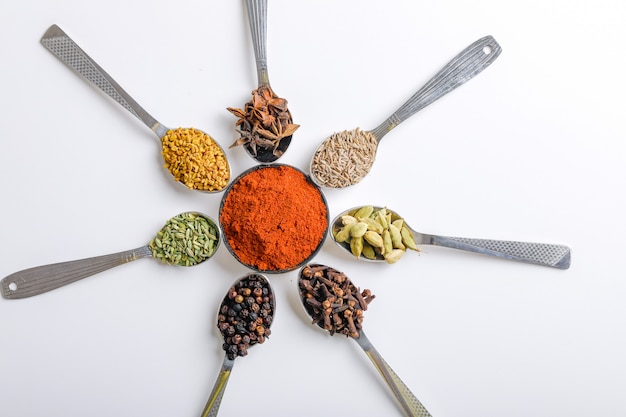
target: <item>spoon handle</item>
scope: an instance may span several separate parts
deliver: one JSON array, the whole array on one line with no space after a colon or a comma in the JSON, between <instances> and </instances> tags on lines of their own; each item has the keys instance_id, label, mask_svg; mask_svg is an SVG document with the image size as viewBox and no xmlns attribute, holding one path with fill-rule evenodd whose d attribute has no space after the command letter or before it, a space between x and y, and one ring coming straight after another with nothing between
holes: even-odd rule
<instances>
[{"instance_id":1,"label":"spoon handle","mask_svg":"<svg viewBox=\"0 0 626 417\"><path fill-rule=\"evenodd\" d=\"M224 392L234 364L234 360L228 359L225 355L224 361L206 405L200 417L213 417L217 416Z\"/></svg>"},{"instance_id":2,"label":"spoon handle","mask_svg":"<svg viewBox=\"0 0 626 417\"><path fill-rule=\"evenodd\" d=\"M569 247L563 245L525 242L453 237L431 235L414 232L415 238L420 243L440 246L478 253L484 254L506 259L563 269L569 268L571 260L571 253Z\"/></svg>"},{"instance_id":3,"label":"spoon handle","mask_svg":"<svg viewBox=\"0 0 626 417\"><path fill-rule=\"evenodd\" d=\"M501 54L501 48L492 36L486 36L473 43L456 56L417 92L388 118L371 132L380 140L385 134L417 112L472 78L490 65Z\"/></svg>"},{"instance_id":4,"label":"spoon handle","mask_svg":"<svg viewBox=\"0 0 626 417\"><path fill-rule=\"evenodd\" d=\"M267 65L266 43L267 25L267 0L246 0L246 5L256 63L258 82L259 86L265 85L269 85L269 79Z\"/></svg>"},{"instance_id":5,"label":"spoon handle","mask_svg":"<svg viewBox=\"0 0 626 417\"><path fill-rule=\"evenodd\" d=\"M416 417L431 417L431 415L422 404L381 356L371 343L361 329L359 338L354 339L364 351L383 378L391 390L399 404L407 416Z\"/></svg>"},{"instance_id":6,"label":"spoon handle","mask_svg":"<svg viewBox=\"0 0 626 417\"><path fill-rule=\"evenodd\" d=\"M34 296L69 284L79 280L140 258L153 256L148 246L144 246L139 248L113 254L35 267L16 272L6 277L0 281L2 296L7 299L19 299Z\"/></svg>"},{"instance_id":7,"label":"spoon handle","mask_svg":"<svg viewBox=\"0 0 626 417\"><path fill-rule=\"evenodd\" d=\"M112 98L157 134L160 138L164 136L168 129L162 125L150 115L108 74L91 58L60 28L56 25L52 25L45 33L40 40L42 45L60 59L61 61L102 91Z\"/></svg>"}]
</instances>

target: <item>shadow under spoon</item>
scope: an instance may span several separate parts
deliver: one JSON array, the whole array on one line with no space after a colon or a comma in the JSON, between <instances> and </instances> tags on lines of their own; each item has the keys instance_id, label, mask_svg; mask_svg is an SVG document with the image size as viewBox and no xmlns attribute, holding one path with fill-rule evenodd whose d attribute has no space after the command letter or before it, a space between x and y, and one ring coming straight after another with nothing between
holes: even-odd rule
<instances>
[{"instance_id":1,"label":"shadow under spoon","mask_svg":"<svg viewBox=\"0 0 626 417\"><path fill-rule=\"evenodd\" d=\"M569 269L571 260L571 252L569 247L565 245L501 240L454 237L422 233L412 229L400 215L388 208L384 208L390 214L392 219L403 219L403 224L412 234L416 245L431 245L444 247L492 256L499 258L551 267L561 269ZM343 227L342 218L347 215L353 214L361 207L356 207L345 211L336 216L332 223L330 231L334 242L343 249L351 253L350 245L345 242L337 242L336 233ZM385 262L384 256L378 256L374 259L369 259L361 255L359 259L375 262ZM384 207L373 206L374 214Z\"/></svg>"},{"instance_id":2,"label":"shadow under spoon","mask_svg":"<svg viewBox=\"0 0 626 417\"><path fill-rule=\"evenodd\" d=\"M192 212L185 212L170 219L149 244L138 248L116 253L77 260L39 266L19 271L7 276L0 281L0 289L4 299L20 299L35 296L59 288L107 270L142 258L151 257L161 258L163 262L184 266L192 266L208 260L214 255L221 241L219 229L213 219L200 213ZM171 237L171 241L164 243L160 240L156 243L157 239L166 239L162 234L165 230L170 236L169 225L184 218L191 219L196 226L209 224L213 232L203 233L199 236L190 234L190 238L184 237ZM203 247L195 249L196 253L192 258L189 254L175 254L159 248L159 244L174 248L180 243L190 241L203 242ZM178 224L188 224L186 219ZM155 246L152 250L153 241Z\"/></svg>"},{"instance_id":3,"label":"shadow under spoon","mask_svg":"<svg viewBox=\"0 0 626 417\"><path fill-rule=\"evenodd\" d=\"M156 134L161 142L171 129L163 125L155 119L128 94L115 80L88 55L57 25L52 25L44 34L40 40L41 44L66 65L93 85L109 96L129 112L141 121ZM223 148L208 134L201 132L209 137L219 151L218 153L226 162L228 172L225 176L230 179L230 166ZM222 191L226 186L213 189L194 189L202 192L213 193ZM180 180L178 183L185 185Z\"/></svg>"},{"instance_id":4,"label":"shadow under spoon","mask_svg":"<svg viewBox=\"0 0 626 417\"><path fill-rule=\"evenodd\" d=\"M369 290L362 291L343 273L325 265L317 264L308 264L299 271L298 284L301 302L306 312L313 320L317 327L334 335L348 336L354 340L363 350L378 371L389 388L398 404L406 415L410 417L431 417L430 413L398 376L375 348L365 334L362 328L363 311L367 309L367 305L374 297ZM363 295L369 292L368 299Z\"/></svg>"},{"instance_id":5,"label":"shadow under spoon","mask_svg":"<svg viewBox=\"0 0 626 417\"><path fill-rule=\"evenodd\" d=\"M368 174L374 162L379 143L388 132L417 112L471 79L492 64L501 53L501 47L492 36L486 36L468 46L448 63L420 89L384 121L371 131L352 130L336 133L323 141L315 151L310 163L311 177L318 185L331 188L344 188L358 183Z\"/></svg>"},{"instance_id":6,"label":"shadow under spoon","mask_svg":"<svg viewBox=\"0 0 626 417\"><path fill-rule=\"evenodd\" d=\"M260 89L266 87L275 95L270 85L267 61L267 12L268 0L246 0L247 15L250 27L257 73L258 87ZM272 163L278 160L287 150L291 142L293 134L281 138L277 147L277 155L272 149L257 146L254 153L250 148L248 144L244 146L248 155L258 162L263 163ZM290 112L288 117L292 118Z\"/></svg>"},{"instance_id":7,"label":"shadow under spoon","mask_svg":"<svg viewBox=\"0 0 626 417\"><path fill-rule=\"evenodd\" d=\"M235 281L223 299L218 312L218 327L224 339L225 353L223 363L201 416L206 417L213 417L217 416L227 384L237 357L247 355L247 349L257 344L264 343L265 339L270 333L270 329L275 312L275 298L271 285L264 275L257 273L250 273ZM240 322L248 326L253 325L256 330L249 330L249 327L239 326ZM260 297L264 301L260 304L255 300ZM260 290L262 294L257 296L254 292ZM241 312L244 310L249 313L244 316ZM254 311L258 312L258 317L251 316L251 314L257 315ZM232 323L232 330L228 327ZM245 295L248 290L252 292ZM250 298L250 294L256 296ZM239 338L235 342L233 338ZM233 324L234 320L238 324Z\"/></svg>"},{"instance_id":8,"label":"shadow under spoon","mask_svg":"<svg viewBox=\"0 0 626 417\"><path fill-rule=\"evenodd\" d=\"M420 401L416 397L406 385L398 376L373 345L361 329L360 334L358 338L353 338L362 349L378 371L392 392L398 402L407 416L416 417L431 417L431 415Z\"/></svg>"}]
</instances>

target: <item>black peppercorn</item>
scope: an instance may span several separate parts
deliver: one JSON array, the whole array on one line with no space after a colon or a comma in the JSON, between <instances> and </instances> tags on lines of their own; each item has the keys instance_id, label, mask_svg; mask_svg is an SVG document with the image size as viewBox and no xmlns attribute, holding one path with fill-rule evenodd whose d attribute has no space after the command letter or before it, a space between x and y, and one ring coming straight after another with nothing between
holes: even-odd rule
<instances>
[{"instance_id":1,"label":"black peppercorn","mask_svg":"<svg viewBox=\"0 0 626 417\"><path fill-rule=\"evenodd\" d=\"M224 338L223 349L229 359L247 355L249 347L259 343L263 343L270 335L269 327L273 321L274 303L273 293L266 278L261 275L251 274L238 281L229 291L223 301L218 314L218 327Z\"/></svg>"}]
</instances>

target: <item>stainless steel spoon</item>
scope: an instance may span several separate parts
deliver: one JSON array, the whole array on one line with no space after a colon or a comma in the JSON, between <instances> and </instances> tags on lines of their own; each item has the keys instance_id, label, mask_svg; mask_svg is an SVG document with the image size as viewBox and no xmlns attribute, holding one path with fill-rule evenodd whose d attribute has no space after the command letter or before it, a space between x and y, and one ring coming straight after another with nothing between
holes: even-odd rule
<instances>
[{"instance_id":1,"label":"stainless steel spoon","mask_svg":"<svg viewBox=\"0 0 626 417\"><path fill-rule=\"evenodd\" d=\"M570 247L558 244L531 243L527 242L481 239L443 236L421 233L413 229L404 221L404 225L412 232L415 242L419 245L435 245L493 256L500 258L562 269L569 268L571 260ZM339 214L333 221L330 231L334 242L343 249L351 253L350 244L337 242L335 234L342 226L342 217L351 213L361 207L355 207ZM386 262L380 255L375 259L369 259L362 256L358 258L375 262ZM386 208L393 218L402 218L398 213ZM374 206L375 212L383 207Z\"/></svg>"},{"instance_id":2,"label":"stainless steel spoon","mask_svg":"<svg viewBox=\"0 0 626 417\"><path fill-rule=\"evenodd\" d=\"M21 299L41 294L53 290L115 267L141 258L152 257L156 256L149 244L138 248L112 254L40 266L19 271L7 276L0 281L0 287L3 297L7 299ZM222 241L219 228L214 220L203 214L195 212L186 212L173 217L161 230L162 232L173 219L177 219L181 216L193 216L205 218L217 234L215 241L211 249L212 253L207 257L207 252L196 262L191 262L189 266L206 261L214 255ZM184 240L182 238L165 244L173 246ZM185 256L177 265L184 265ZM168 259L167 263L172 263L173 259Z\"/></svg>"},{"instance_id":3,"label":"stainless steel spoon","mask_svg":"<svg viewBox=\"0 0 626 417\"><path fill-rule=\"evenodd\" d=\"M247 15L249 22L251 33L256 65L258 84L258 89L265 86L271 88L269 78L267 63L267 41L267 0L246 0ZM247 144L244 147L248 154L255 160L262 163L271 163L277 161L286 151L290 144L293 135L281 138L278 148L279 156L275 155L272 149L263 148L257 146L255 155Z\"/></svg>"},{"instance_id":4,"label":"stainless steel spoon","mask_svg":"<svg viewBox=\"0 0 626 417\"><path fill-rule=\"evenodd\" d=\"M333 324L326 326L323 321L317 315L317 311L312 302L321 304L323 309L334 307L338 310L347 305L351 296L349 288L356 288L349 278L342 273L328 266L317 264L310 264L303 267L299 272L298 285L302 305L317 327L330 332L331 335L339 334L348 336L357 342L374 365L387 384L404 413L408 416L419 417L430 417L431 415L424 406L392 369L375 348L365 334L362 328L355 328L344 333L337 333L347 326L346 318L341 319L341 314L345 314L345 310L353 311L353 308L343 310L331 319ZM364 311L367 307L362 305L360 300L356 305L360 305L350 316L357 314L356 310ZM317 279L323 281L319 288L315 288L312 282ZM329 307L324 306L324 302L331 300ZM321 273L314 278L310 279L309 275ZM337 303L343 296L342 303ZM329 275L322 271L330 271ZM335 324L336 319L341 324Z\"/></svg>"},{"instance_id":5,"label":"stainless steel spoon","mask_svg":"<svg viewBox=\"0 0 626 417\"><path fill-rule=\"evenodd\" d=\"M140 120L158 136L160 142L171 129L163 125L155 119L145 110L105 71L90 57L57 25L52 25L44 34L41 39L41 44L65 64L93 85L101 90ZM213 139L215 143L223 155L225 162L228 159L222 147ZM222 191L224 187L213 190L197 190L204 192L213 193ZM228 162L228 181L231 176L230 165Z\"/></svg>"},{"instance_id":6,"label":"stainless steel spoon","mask_svg":"<svg viewBox=\"0 0 626 417\"><path fill-rule=\"evenodd\" d=\"M471 44L444 66L438 73L382 123L372 130L365 132L373 135L376 142L376 147L368 159L373 164L378 145L384 136L394 128L417 112L477 75L494 62L501 52L501 47L492 36L486 36ZM333 188L341 188L356 184L369 172L372 166L356 167L353 162L348 161L345 166L339 166L337 161L327 161L337 173L332 175L339 175L344 176L346 172L360 172L354 178L348 181L339 181L343 184L335 185L330 185L330 181L320 178L320 171L316 162L316 155L327 145L330 138L326 138L319 146L314 153L310 165L311 177L321 186ZM349 143L344 146L349 148Z\"/></svg>"},{"instance_id":7,"label":"stainless steel spoon","mask_svg":"<svg viewBox=\"0 0 626 417\"><path fill-rule=\"evenodd\" d=\"M258 325L264 328L264 332L269 332L275 312L275 298L271 285L265 276L257 273L251 273L236 281L230 288L223 300L218 311L218 328L224 323L228 324L226 320L231 309L237 305L249 307L246 297L242 296L243 300L238 303L234 298L234 293L241 296L241 288L249 288L249 286L254 285L258 288L266 289L271 318L268 324L267 318L263 318L263 324ZM213 387L212 391L201 415L203 417L216 417L236 358L243 355L239 353L230 352L226 350L222 366ZM252 319L249 314L245 318L241 315L235 317L238 322L252 323ZM219 329L224 337L225 345L234 346L233 342L229 343L228 338L233 336L224 336L228 331L226 327L225 329ZM249 335L247 329L243 331L237 331L236 335ZM260 343L258 340L246 347L246 353L248 348ZM227 314L222 310L226 308ZM222 315L226 316L222 321ZM233 314L239 314L234 311Z\"/></svg>"}]
</instances>

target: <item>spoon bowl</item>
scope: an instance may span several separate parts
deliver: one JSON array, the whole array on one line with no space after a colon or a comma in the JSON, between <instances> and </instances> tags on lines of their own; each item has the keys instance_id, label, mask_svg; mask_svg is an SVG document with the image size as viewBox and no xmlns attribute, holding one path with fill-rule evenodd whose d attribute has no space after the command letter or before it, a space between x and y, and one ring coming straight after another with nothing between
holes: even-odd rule
<instances>
[{"instance_id":1,"label":"spoon bowl","mask_svg":"<svg viewBox=\"0 0 626 417\"><path fill-rule=\"evenodd\" d=\"M333 268L319 264L310 264L305 266L300 270L298 278L298 288L301 302L306 312L313 320L312 324L328 332L332 335L341 334L354 339L367 355L387 384L399 405L407 416L430 417L430 414L422 404L376 350L362 329L363 313L374 297L369 290L360 291L345 274Z\"/></svg>"},{"instance_id":2,"label":"spoon bowl","mask_svg":"<svg viewBox=\"0 0 626 417\"><path fill-rule=\"evenodd\" d=\"M216 252L221 242L221 232L216 222L208 216L197 212L186 212L170 218L149 244L133 249L112 254L40 266L19 271L7 276L0 281L0 289L3 297L7 299L21 299L41 294L53 290L115 267L141 258L152 257L159 259L165 263L183 266L193 266L210 259ZM191 224L195 230L208 227L208 231L191 232ZM179 228L175 231L183 234L183 236L173 236L173 227ZM182 248L188 246L188 241L191 253L183 252Z\"/></svg>"},{"instance_id":3,"label":"spoon bowl","mask_svg":"<svg viewBox=\"0 0 626 417\"><path fill-rule=\"evenodd\" d=\"M501 54L501 48L492 36L486 36L471 44L455 57L389 117L373 130L367 131L357 129L335 133L323 141L315 151L310 163L311 177L318 185L331 188L342 188L357 184L369 173L374 162L379 143L388 132L417 112L466 82L487 68Z\"/></svg>"},{"instance_id":4,"label":"spoon bowl","mask_svg":"<svg viewBox=\"0 0 626 417\"><path fill-rule=\"evenodd\" d=\"M275 298L271 285L265 276L257 273L251 273L239 279L233 284L225 295L218 311L217 325L224 339L223 348L225 352L223 363L208 400L202 413L202 417L217 416L224 392L236 358L247 355L249 348L257 344L264 343L270 333L270 329L275 312Z\"/></svg>"},{"instance_id":5,"label":"spoon bowl","mask_svg":"<svg viewBox=\"0 0 626 417\"><path fill-rule=\"evenodd\" d=\"M416 245L434 245L482 254L500 258L562 269L569 268L571 260L571 252L568 246L557 244L533 243L528 242L482 239L442 236L418 232L410 227L399 214L387 208L378 206L363 206L350 208L336 216L333 220L329 231L334 242L343 249L353 254L349 243L336 236L344 226L346 216L353 217L362 207L372 207L372 213L367 216L374 220L380 210L385 210L388 214L390 221L402 219L401 223L409 230ZM360 254L358 259L374 262L386 262L384 254L376 253L374 258L368 258ZM355 218L358 222L363 220L359 215ZM367 228L371 230L375 225Z\"/></svg>"},{"instance_id":6,"label":"spoon bowl","mask_svg":"<svg viewBox=\"0 0 626 417\"><path fill-rule=\"evenodd\" d=\"M41 44L65 64L89 82L112 98L154 132L160 141L164 156L169 143L175 141L180 151L186 149L187 154L182 157L177 157L173 160L166 160L165 164L177 183L183 184L186 188L207 193L214 193L222 191L229 182L231 175L230 166L223 148L208 134L197 129L189 128L170 129L159 122L149 114L105 71L90 57L57 25L52 25L41 38ZM198 157L198 150L193 150L190 142L192 138L205 148L202 157ZM196 160L203 160L207 163L191 163ZM209 162L208 158L214 159Z\"/></svg>"}]
</instances>

